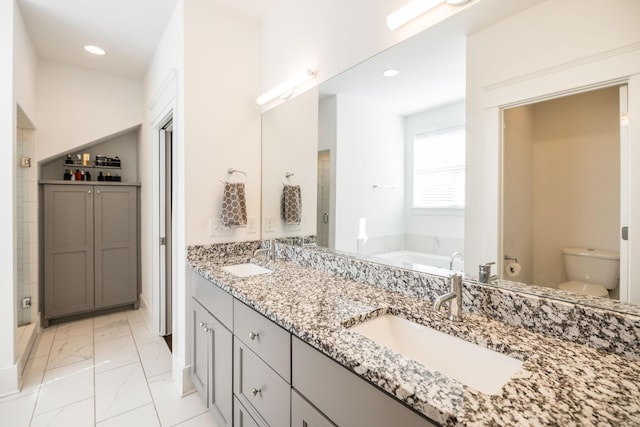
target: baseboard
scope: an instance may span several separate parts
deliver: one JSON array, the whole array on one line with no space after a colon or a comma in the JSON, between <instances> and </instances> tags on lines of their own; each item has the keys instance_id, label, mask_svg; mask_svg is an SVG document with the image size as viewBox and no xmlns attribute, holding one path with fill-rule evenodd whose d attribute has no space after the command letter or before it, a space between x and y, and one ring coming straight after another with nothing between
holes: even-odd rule
<instances>
[{"instance_id":1,"label":"baseboard","mask_svg":"<svg viewBox=\"0 0 640 427\"><path fill-rule=\"evenodd\" d=\"M154 323L153 319L153 312L150 305L145 298L144 294L140 294L139 301L140 299L140 307L139 309L149 331L152 331L155 335L158 332L154 330L155 321Z\"/></svg>"},{"instance_id":2,"label":"baseboard","mask_svg":"<svg viewBox=\"0 0 640 427\"><path fill-rule=\"evenodd\" d=\"M191 380L191 365L183 366L177 358L173 357L173 365L172 374L174 385L176 389L181 397L194 393L196 390Z\"/></svg>"},{"instance_id":3,"label":"baseboard","mask_svg":"<svg viewBox=\"0 0 640 427\"><path fill-rule=\"evenodd\" d=\"M0 398L3 397L18 393L20 388L19 387L19 364L15 364L4 368L0 368Z\"/></svg>"}]
</instances>

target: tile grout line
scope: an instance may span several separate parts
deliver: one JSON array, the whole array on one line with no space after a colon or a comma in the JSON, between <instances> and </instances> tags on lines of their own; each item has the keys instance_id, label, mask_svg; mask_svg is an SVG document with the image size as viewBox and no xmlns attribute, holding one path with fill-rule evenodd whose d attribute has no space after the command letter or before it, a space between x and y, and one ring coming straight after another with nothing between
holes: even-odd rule
<instances>
[{"instance_id":1,"label":"tile grout line","mask_svg":"<svg viewBox=\"0 0 640 427\"><path fill-rule=\"evenodd\" d=\"M50 344L46 355L47 359L41 376L40 377L40 381L37 387L37 394L32 411L29 425L31 425L35 416L35 410L37 407L38 402L40 398L40 393L42 388L44 377L46 374L51 354L51 351L53 347L53 344L58 333L58 329L57 324L53 333L53 337ZM40 333L38 339L39 341L42 337L42 333Z\"/></svg>"},{"instance_id":2,"label":"tile grout line","mask_svg":"<svg viewBox=\"0 0 640 427\"><path fill-rule=\"evenodd\" d=\"M148 390L156 417L158 421L158 425L162 427L162 422L161 422L154 397L149 384L149 379L146 374L138 346L138 344L133 331L129 317L126 315L127 324L131 333L132 338L134 342L135 349L138 356L139 362L145 378L145 382Z\"/></svg>"}]
</instances>

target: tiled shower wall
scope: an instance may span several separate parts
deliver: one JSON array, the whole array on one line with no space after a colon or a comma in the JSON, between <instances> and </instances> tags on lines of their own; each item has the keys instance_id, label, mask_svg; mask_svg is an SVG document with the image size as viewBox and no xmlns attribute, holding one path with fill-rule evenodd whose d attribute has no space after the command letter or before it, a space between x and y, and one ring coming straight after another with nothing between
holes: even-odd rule
<instances>
[{"instance_id":1,"label":"tiled shower wall","mask_svg":"<svg viewBox=\"0 0 640 427\"><path fill-rule=\"evenodd\" d=\"M35 165L25 169L19 165L21 157L35 158L35 130L26 128L17 127L17 136L16 159L17 164L16 175L16 228L17 250L17 314L18 326L31 323L31 308L22 309L22 301L24 297L34 297L37 293L37 280L38 276L37 255L37 169Z\"/></svg>"}]
</instances>

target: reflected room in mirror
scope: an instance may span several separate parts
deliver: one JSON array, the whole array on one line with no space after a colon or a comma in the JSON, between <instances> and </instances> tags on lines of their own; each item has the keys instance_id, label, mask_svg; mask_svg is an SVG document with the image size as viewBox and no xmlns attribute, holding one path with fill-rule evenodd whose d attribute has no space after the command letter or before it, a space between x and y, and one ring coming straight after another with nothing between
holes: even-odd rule
<instances>
[{"instance_id":1,"label":"reflected room in mirror","mask_svg":"<svg viewBox=\"0 0 640 427\"><path fill-rule=\"evenodd\" d=\"M465 37L443 39L420 34L323 83L320 88L318 153L318 241L333 250L363 256L381 263L443 275L463 270L464 236L465 108Z\"/></svg>"}]
</instances>

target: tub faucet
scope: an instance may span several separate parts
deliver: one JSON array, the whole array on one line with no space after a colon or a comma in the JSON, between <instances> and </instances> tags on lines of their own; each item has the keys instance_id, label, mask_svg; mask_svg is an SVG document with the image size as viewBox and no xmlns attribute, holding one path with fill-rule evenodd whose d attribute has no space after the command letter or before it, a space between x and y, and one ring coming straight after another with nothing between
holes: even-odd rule
<instances>
[{"instance_id":1,"label":"tub faucet","mask_svg":"<svg viewBox=\"0 0 640 427\"><path fill-rule=\"evenodd\" d=\"M270 266L271 262L276 260L275 259L275 244L274 240L268 240L268 246L265 248L261 248L254 251L254 257L258 257L262 255L264 255L264 257L267 262L267 266Z\"/></svg>"},{"instance_id":2,"label":"tub faucet","mask_svg":"<svg viewBox=\"0 0 640 427\"><path fill-rule=\"evenodd\" d=\"M437 297L434 303L434 310L439 311L443 303L448 302L448 308L449 312L448 319L454 322L458 322L462 320L462 275L456 274L450 277L450 292Z\"/></svg>"},{"instance_id":3,"label":"tub faucet","mask_svg":"<svg viewBox=\"0 0 640 427\"><path fill-rule=\"evenodd\" d=\"M461 260L459 261L464 261L464 257L462 253L455 251L453 253L450 258L449 265L449 270L453 270L453 264L456 259Z\"/></svg>"}]
</instances>

